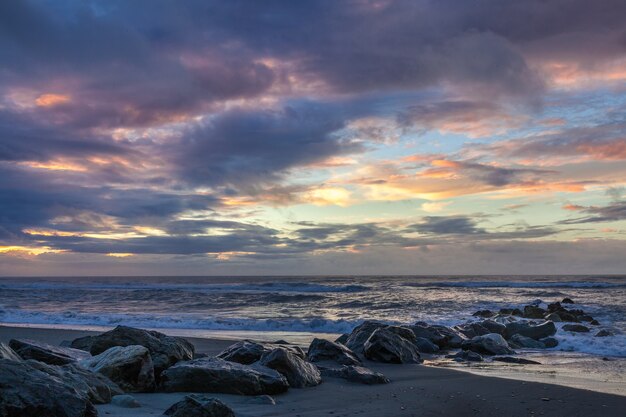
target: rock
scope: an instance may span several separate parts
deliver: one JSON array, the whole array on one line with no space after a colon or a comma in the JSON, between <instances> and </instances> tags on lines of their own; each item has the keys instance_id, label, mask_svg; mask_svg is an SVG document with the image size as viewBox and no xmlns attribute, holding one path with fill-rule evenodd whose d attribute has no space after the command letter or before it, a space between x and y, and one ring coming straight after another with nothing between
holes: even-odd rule
<instances>
[{"instance_id":1,"label":"rock","mask_svg":"<svg viewBox=\"0 0 626 417\"><path fill-rule=\"evenodd\" d=\"M362 354L363 352L365 343L376 329L387 327L387 325L379 322L369 321L365 321L365 322L354 328L352 332L349 335L346 341L345 345L354 352L358 354Z\"/></svg>"},{"instance_id":2,"label":"rock","mask_svg":"<svg viewBox=\"0 0 626 417\"><path fill-rule=\"evenodd\" d=\"M454 360L458 362L465 361L481 362L483 361L483 357L478 353L472 351L466 350L465 351L461 351L456 353L457 354L446 355L446 358L449 358Z\"/></svg>"},{"instance_id":3,"label":"rock","mask_svg":"<svg viewBox=\"0 0 626 417\"><path fill-rule=\"evenodd\" d=\"M563 304L574 304L574 301L570 298L566 298L568 297L564 298L561 302Z\"/></svg>"},{"instance_id":4,"label":"rock","mask_svg":"<svg viewBox=\"0 0 626 417\"><path fill-rule=\"evenodd\" d=\"M307 355L309 361L313 362L332 361L342 365L360 365L361 363L355 353L345 346L339 343L333 342L323 339L315 338L310 344Z\"/></svg>"},{"instance_id":5,"label":"rock","mask_svg":"<svg viewBox=\"0 0 626 417\"><path fill-rule=\"evenodd\" d=\"M165 411L163 415L174 417L235 417L235 414L233 410L217 398L213 398L202 395L192 394L186 396L183 400L174 404Z\"/></svg>"},{"instance_id":6,"label":"rock","mask_svg":"<svg viewBox=\"0 0 626 417\"><path fill-rule=\"evenodd\" d=\"M465 350L470 350L479 353L483 353L491 355L499 355L516 353L508 346L508 343L500 334L494 333L475 337L470 340L463 342L462 347Z\"/></svg>"},{"instance_id":7,"label":"rock","mask_svg":"<svg viewBox=\"0 0 626 417\"><path fill-rule=\"evenodd\" d=\"M0 416L7 417L97 417L97 412L94 406L86 396L62 381L32 367L24 361L16 361L8 359L0 359Z\"/></svg>"},{"instance_id":8,"label":"rock","mask_svg":"<svg viewBox=\"0 0 626 417\"><path fill-rule=\"evenodd\" d=\"M460 325L454 326L454 330L458 331L466 337L470 339L474 337L479 336L485 335L490 333L490 331L484 327L479 323L467 323Z\"/></svg>"},{"instance_id":9,"label":"rock","mask_svg":"<svg viewBox=\"0 0 626 417\"><path fill-rule=\"evenodd\" d=\"M286 378L277 371L258 364L246 365L228 361L218 358L203 358L185 362L180 362L163 372L161 382L161 389L166 392L208 392L247 395L279 394L288 390L289 384Z\"/></svg>"},{"instance_id":10,"label":"rock","mask_svg":"<svg viewBox=\"0 0 626 417\"><path fill-rule=\"evenodd\" d=\"M106 376L118 385L126 392L150 392L154 391L155 385L154 368L149 350L143 346L135 345L129 346L115 346L98 355L83 360L79 362L80 365L94 372L98 372Z\"/></svg>"},{"instance_id":11,"label":"rock","mask_svg":"<svg viewBox=\"0 0 626 417\"><path fill-rule=\"evenodd\" d=\"M268 395L259 395L261 396L257 396L251 397L250 402L258 404L271 405L276 405L276 401L275 400L272 396Z\"/></svg>"},{"instance_id":12,"label":"rock","mask_svg":"<svg viewBox=\"0 0 626 417\"><path fill-rule=\"evenodd\" d=\"M490 310L486 309L484 310L479 310L472 314L474 317L478 317L489 318L495 315L495 313Z\"/></svg>"},{"instance_id":13,"label":"rock","mask_svg":"<svg viewBox=\"0 0 626 417\"><path fill-rule=\"evenodd\" d=\"M180 361L193 359L195 348L190 342L182 338L169 336L155 331L150 331L124 326L117 326L116 328L108 332L95 336L89 336L77 339L72 342L71 347L87 351L93 355L97 355L115 346L123 346L139 345L145 347L149 350L154 368L155 378L158 380L162 371L172 365Z\"/></svg>"},{"instance_id":14,"label":"rock","mask_svg":"<svg viewBox=\"0 0 626 417\"><path fill-rule=\"evenodd\" d=\"M544 343L528 337L518 334L514 334L509 340L509 344L513 347L517 348L538 349L542 349L546 347Z\"/></svg>"},{"instance_id":15,"label":"rock","mask_svg":"<svg viewBox=\"0 0 626 417\"><path fill-rule=\"evenodd\" d=\"M16 352L4 343L0 343L0 359L4 359L16 361L21 361L22 359L18 356Z\"/></svg>"},{"instance_id":16,"label":"rock","mask_svg":"<svg viewBox=\"0 0 626 417\"><path fill-rule=\"evenodd\" d=\"M480 324L483 328L487 329L489 333L497 333L503 335L503 337L506 332L506 326L493 320L483 320Z\"/></svg>"},{"instance_id":17,"label":"rock","mask_svg":"<svg viewBox=\"0 0 626 417\"><path fill-rule=\"evenodd\" d=\"M522 316L523 316L523 312L519 309L515 308L516 309L508 309L504 308L499 310L499 314L505 315Z\"/></svg>"},{"instance_id":18,"label":"rock","mask_svg":"<svg viewBox=\"0 0 626 417\"><path fill-rule=\"evenodd\" d=\"M558 346L559 343L557 339L553 337L546 337L538 340L543 343L545 346L545 348L553 348L557 346Z\"/></svg>"},{"instance_id":19,"label":"rock","mask_svg":"<svg viewBox=\"0 0 626 417\"><path fill-rule=\"evenodd\" d=\"M138 408L142 405L131 395L124 394L122 395L117 395L112 398L111 403L117 406L125 408Z\"/></svg>"},{"instance_id":20,"label":"rock","mask_svg":"<svg viewBox=\"0 0 626 417\"><path fill-rule=\"evenodd\" d=\"M550 313L545 316L545 319L554 322L561 322L563 321L559 314L557 313Z\"/></svg>"},{"instance_id":21,"label":"rock","mask_svg":"<svg viewBox=\"0 0 626 417\"><path fill-rule=\"evenodd\" d=\"M604 329L603 329L596 333L595 337L604 337L613 336L614 334L608 330Z\"/></svg>"},{"instance_id":22,"label":"rock","mask_svg":"<svg viewBox=\"0 0 626 417\"><path fill-rule=\"evenodd\" d=\"M552 313L554 312L558 312L558 311L563 309L561 303L557 302L553 303L548 304L548 312Z\"/></svg>"},{"instance_id":23,"label":"rock","mask_svg":"<svg viewBox=\"0 0 626 417\"><path fill-rule=\"evenodd\" d=\"M528 305L524 307L523 316L523 317L528 318L535 319L539 319L543 318L547 311L541 308L533 305Z\"/></svg>"},{"instance_id":24,"label":"rock","mask_svg":"<svg viewBox=\"0 0 626 417\"><path fill-rule=\"evenodd\" d=\"M63 365L75 362L79 360L85 359L92 356L84 351L76 349L55 346L33 340L21 339L11 339L8 345L23 359L31 359L53 365Z\"/></svg>"},{"instance_id":25,"label":"rock","mask_svg":"<svg viewBox=\"0 0 626 417\"><path fill-rule=\"evenodd\" d=\"M506 356L504 357L494 357L493 360L496 361L508 363L523 364L540 364L542 363L536 361L522 358Z\"/></svg>"},{"instance_id":26,"label":"rock","mask_svg":"<svg viewBox=\"0 0 626 417\"><path fill-rule=\"evenodd\" d=\"M409 327L413 332L417 338L423 338L427 339L441 348L446 347L449 338L438 330L427 324L422 322L419 322L414 325Z\"/></svg>"},{"instance_id":27,"label":"rock","mask_svg":"<svg viewBox=\"0 0 626 417\"><path fill-rule=\"evenodd\" d=\"M518 334L538 340L555 334L557 330L553 322L548 321L539 325L533 325L523 322L515 322L507 324L506 327L505 338L510 339L514 334Z\"/></svg>"},{"instance_id":28,"label":"rock","mask_svg":"<svg viewBox=\"0 0 626 417\"><path fill-rule=\"evenodd\" d=\"M385 328L379 328L372 333L365 343L364 350L364 356L368 359L379 362L400 364L403 363L421 363L422 361L416 346L410 341L404 338L392 330Z\"/></svg>"},{"instance_id":29,"label":"rock","mask_svg":"<svg viewBox=\"0 0 626 417\"><path fill-rule=\"evenodd\" d=\"M562 330L572 332L589 332L590 330L589 328L583 325L577 324L567 324L562 327Z\"/></svg>"},{"instance_id":30,"label":"rock","mask_svg":"<svg viewBox=\"0 0 626 417\"><path fill-rule=\"evenodd\" d=\"M262 365L275 370L282 374L286 378L289 383L290 387L297 388L301 388L319 385L322 382L320 373L316 366L302 359L283 347L275 349L268 353L264 354L259 363Z\"/></svg>"},{"instance_id":31,"label":"rock","mask_svg":"<svg viewBox=\"0 0 626 417\"><path fill-rule=\"evenodd\" d=\"M338 337L335 341L337 343L343 344L345 345L349 337L349 334L342 334L342 335Z\"/></svg>"},{"instance_id":32,"label":"rock","mask_svg":"<svg viewBox=\"0 0 626 417\"><path fill-rule=\"evenodd\" d=\"M58 379L70 386L90 400L94 404L104 404L109 403L114 395L123 394L121 388L104 375L87 370L80 367L75 364L69 364L60 366L56 365L50 365L34 360L27 360L26 363L30 366L53 377Z\"/></svg>"},{"instance_id":33,"label":"rock","mask_svg":"<svg viewBox=\"0 0 626 417\"><path fill-rule=\"evenodd\" d=\"M243 340L230 346L216 356L216 357L226 360L243 364L251 364L260 360L263 355L278 347L282 347L289 350L297 356L303 359L306 357L302 349L297 346L290 345L287 343L262 343L249 340Z\"/></svg>"},{"instance_id":34,"label":"rock","mask_svg":"<svg viewBox=\"0 0 626 417\"><path fill-rule=\"evenodd\" d=\"M421 337L417 337L414 343L420 353L435 353L439 351L439 347L428 339L426 338Z\"/></svg>"},{"instance_id":35,"label":"rock","mask_svg":"<svg viewBox=\"0 0 626 417\"><path fill-rule=\"evenodd\" d=\"M594 319L590 322L591 325L595 325L596 326L600 325L600 322L598 320Z\"/></svg>"},{"instance_id":36,"label":"rock","mask_svg":"<svg viewBox=\"0 0 626 417\"><path fill-rule=\"evenodd\" d=\"M446 349L453 349L460 348L462 344L467 338L462 334L449 327L441 325L434 325L430 327L431 329L437 331L445 337L445 341L442 347L437 343L441 348Z\"/></svg>"},{"instance_id":37,"label":"rock","mask_svg":"<svg viewBox=\"0 0 626 417\"><path fill-rule=\"evenodd\" d=\"M370 385L379 384L385 384L391 381L381 373L375 372L367 368L360 366L355 366L351 365L347 366L344 365L339 368L321 368L320 370L322 377L339 378L344 379L352 382Z\"/></svg>"}]
</instances>

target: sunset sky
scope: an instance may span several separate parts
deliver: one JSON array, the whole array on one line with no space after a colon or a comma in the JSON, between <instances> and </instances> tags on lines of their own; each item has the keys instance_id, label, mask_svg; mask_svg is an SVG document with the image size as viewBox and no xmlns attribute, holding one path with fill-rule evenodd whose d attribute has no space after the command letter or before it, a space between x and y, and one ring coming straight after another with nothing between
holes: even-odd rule
<instances>
[{"instance_id":1,"label":"sunset sky","mask_svg":"<svg viewBox=\"0 0 626 417\"><path fill-rule=\"evenodd\" d=\"M623 0L501 1L492 0L372 1L119 1L7 0L0 2L0 275L453 274L626 273L626 4Z\"/></svg>"}]
</instances>

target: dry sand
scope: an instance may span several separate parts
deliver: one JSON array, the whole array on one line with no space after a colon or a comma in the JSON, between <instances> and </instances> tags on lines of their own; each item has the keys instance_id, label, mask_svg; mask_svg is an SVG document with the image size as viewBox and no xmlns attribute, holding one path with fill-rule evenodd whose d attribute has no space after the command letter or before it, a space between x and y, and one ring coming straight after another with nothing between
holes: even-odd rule
<instances>
[{"instance_id":1,"label":"dry sand","mask_svg":"<svg viewBox=\"0 0 626 417\"><path fill-rule=\"evenodd\" d=\"M281 416L300 417L319 416L361 416L365 417L402 416L565 416L626 416L626 397L548 384L480 376L464 372L420 365L389 365L368 362L368 366L387 375L393 381L386 385L366 386L338 380L328 379L318 387L302 389L292 389L286 394L275 396L276 405L261 404L259 398L219 394L208 394L222 400L234 409L239 417ZM184 397L182 393L170 394L133 394L143 407L136 409L125 409L110 404L97 407L101 416L126 417L158 416L172 404ZM83 331L0 327L0 341L6 342L11 338L31 338L55 344L90 333ZM232 341L190 338L199 352L214 354L231 344Z\"/></svg>"}]
</instances>

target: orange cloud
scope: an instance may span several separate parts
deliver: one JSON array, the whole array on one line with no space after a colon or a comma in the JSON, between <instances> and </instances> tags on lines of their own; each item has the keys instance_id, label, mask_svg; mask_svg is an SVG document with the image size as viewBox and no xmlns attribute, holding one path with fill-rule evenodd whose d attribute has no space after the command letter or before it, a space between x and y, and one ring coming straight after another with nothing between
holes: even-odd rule
<instances>
[{"instance_id":1,"label":"orange cloud","mask_svg":"<svg viewBox=\"0 0 626 417\"><path fill-rule=\"evenodd\" d=\"M562 209L570 211L579 211L584 209L585 207L579 205L571 204L566 204L562 206Z\"/></svg>"},{"instance_id":2,"label":"orange cloud","mask_svg":"<svg viewBox=\"0 0 626 417\"><path fill-rule=\"evenodd\" d=\"M71 100L70 96L61 94L47 93L43 94L36 98L35 104L40 107L51 107L63 104L69 103Z\"/></svg>"}]
</instances>

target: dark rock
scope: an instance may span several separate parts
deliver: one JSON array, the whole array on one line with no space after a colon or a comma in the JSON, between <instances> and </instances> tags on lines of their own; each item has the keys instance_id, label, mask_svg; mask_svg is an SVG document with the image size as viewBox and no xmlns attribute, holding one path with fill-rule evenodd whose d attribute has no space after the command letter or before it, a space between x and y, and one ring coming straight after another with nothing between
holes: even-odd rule
<instances>
[{"instance_id":1,"label":"dark rock","mask_svg":"<svg viewBox=\"0 0 626 417\"><path fill-rule=\"evenodd\" d=\"M506 327L505 325L492 320L483 320L480 324L483 328L487 329L489 333L497 333L503 335L503 337L506 332Z\"/></svg>"},{"instance_id":2,"label":"dark rock","mask_svg":"<svg viewBox=\"0 0 626 417\"><path fill-rule=\"evenodd\" d=\"M446 347L448 339L448 337L440 332L440 331L427 324L422 322L419 322L414 325L409 327L413 332L417 338L424 338L429 340L433 343L442 348Z\"/></svg>"},{"instance_id":3,"label":"dark rock","mask_svg":"<svg viewBox=\"0 0 626 417\"><path fill-rule=\"evenodd\" d=\"M499 310L499 314L505 315L522 316L523 316L523 312L519 309L515 308L516 309L510 309L504 308Z\"/></svg>"},{"instance_id":4,"label":"dark rock","mask_svg":"<svg viewBox=\"0 0 626 417\"><path fill-rule=\"evenodd\" d=\"M354 352L358 354L362 354L363 352L365 343L374 332L376 329L388 327L383 323L372 321L366 321L361 324L353 329L349 335L346 341L345 345Z\"/></svg>"},{"instance_id":5,"label":"dark rock","mask_svg":"<svg viewBox=\"0 0 626 417\"><path fill-rule=\"evenodd\" d=\"M591 322L594 320L592 316L586 314L582 314L577 317L579 321L586 322Z\"/></svg>"},{"instance_id":6,"label":"dark rock","mask_svg":"<svg viewBox=\"0 0 626 417\"><path fill-rule=\"evenodd\" d=\"M124 326L117 326L116 328L108 332L95 336L89 336L77 339L73 341L71 347L87 351L93 355L97 355L115 346L127 346L138 345L143 346L149 350L154 368L155 378L158 380L162 371L172 365L180 361L193 359L194 353L194 346L186 340L182 338L169 336L155 331L150 331Z\"/></svg>"},{"instance_id":7,"label":"dark rock","mask_svg":"<svg viewBox=\"0 0 626 417\"><path fill-rule=\"evenodd\" d=\"M570 298L566 298L568 297L564 298L561 302L563 304L574 304L574 301Z\"/></svg>"},{"instance_id":8,"label":"dark rock","mask_svg":"<svg viewBox=\"0 0 626 417\"><path fill-rule=\"evenodd\" d=\"M494 357L493 360L495 361L508 363L523 364L540 364L542 363L536 361L517 357L504 356L506 357Z\"/></svg>"},{"instance_id":9,"label":"dark rock","mask_svg":"<svg viewBox=\"0 0 626 417\"><path fill-rule=\"evenodd\" d=\"M563 321L561 317L558 313L550 313L545 316L545 319L554 322L561 322Z\"/></svg>"},{"instance_id":10,"label":"dark rock","mask_svg":"<svg viewBox=\"0 0 626 417\"><path fill-rule=\"evenodd\" d=\"M515 348L536 349L542 349L546 347L544 343L528 337L519 334L515 334L508 341L511 346Z\"/></svg>"},{"instance_id":11,"label":"dark rock","mask_svg":"<svg viewBox=\"0 0 626 417\"><path fill-rule=\"evenodd\" d=\"M557 339L553 337L548 337L538 340L541 342L545 345L545 348L553 348L557 346L558 346L559 343Z\"/></svg>"},{"instance_id":12,"label":"dark rock","mask_svg":"<svg viewBox=\"0 0 626 417\"><path fill-rule=\"evenodd\" d=\"M165 411L164 415L175 417L235 417L235 414L233 410L217 398L213 398L202 395L192 394L186 396L183 400L174 404Z\"/></svg>"},{"instance_id":13,"label":"dark rock","mask_svg":"<svg viewBox=\"0 0 626 417\"><path fill-rule=\"evenodd\" d=\"M22 359L18 356L16 352L4 343L0 343L0 359L4 359L16 361L21 361Z\"/></svg>"},{"instance_id":14,"label":"dark rock","mask_svg":"<svg viewBox=\"0 0 626 417\"><path fill-rule=\"evenodd\" d=\"M516 322L507 324L505 336L509 340L514 334L518 334L538 340L555 334L557 330L553 322L548 321L539 325L533 325L523 322Z\"/></svg>"},{"instance_id":15,"label":"dark rock","mask_svg":"<svg viewBox=\"0 0 626 417\"><path fill-rule=\"evenodd\" d=\"M115 346L98 355L83 360L79 362L80 365L94 372L98 372L106 376L118 385L126 392L150 392L154 390L155 386L154 368L149 350L143 346L135 345L129 346Z\"/></svg>"},{"instance_id":16,"label":"dark rock","mask_svg":"<svg viewBox=\"0 0 626 417\"><path fill-rule=\"evenodd\" d=\"M499 355L515 353L509 346L505 339L500 334L494 333L475 337L470 340L463 342L462 349L469 350L479 353L493 355Z\"/></svg>"},{"instance_id":17,"label":"dark rock","mask_svg":"<svg viewBox=\"0 0 626 417\"><path fill-rule=\"evenodd\" d=\"M478 353L469 350L466 350L455 353L457 354L446 355L446 357L454 360L458 362L464 361L479 362L483 362L483 357Z\"/></svg>"},{"instance_id":18,"label":"dark rock","mask_svg":"<svg viewBox=\"0 0 626 417\"><path fill-rule=\"evenodd\" d=\"M441 325L431 325L430 328L440 333L445 337L445 341L443 347L437 343L441 348L448 349L452 348L453 349L460 348L462 344L467 338L461 333L449 327Z\"/></svg>"},{"instance_id":19,"label":"dark rock","mask_svg":"<svg viewBox=\"0 0 626 417\"><path fill-rule=\"evenodd\" d=\"M589 328L583 325L577 324L567 324L562 327L562 330L572 332L589 332L590 330Z\"/></svg>"},{"instance_id":20,"label":"dark rock","mask_svg":"<svg viewBox=\"0 0 626 417\"><path fill-rule=\"evenodd\" d=\"M387 363L422 363L418 349L413 343L392 330L387 328L379 328L372 333L365 343L364 350L364 356L368 359L375 361Z\"/></svg>"},{"instance_id":21,"label":"dark rock","mask_svg":"<svg viewBox=\"0 0 626 417\"><path fill-rule=\"evenodd\" d=\"M288 344L266 343L255 342L250 340L243 340L230 346L216 356L216 357L226 360L243 364L251 364L260 360L263 355L278 347L282 347L289 350L295 355L303 359L307 356L305 354L300 347Z\"/></svg>"},{"instance_id":22,"label":"dark rock","mask_svg":"<svg viewBox=\"0 0 626 417\"><path fill-rule=\"evenodd\" d=\"M63 365L75 362L79 360L85 359L92 356L84 351L76 349L55 346L33 340L21 339L13 339L9 342L9 346L23 359L31 359L53 365Z\"/></svg>"},{"instance_id":23,"label":"dark rock","mask_svg":"<svg viewBox=\"0 0 626 417\"><path fill-rule=\"evenodd\" d=\"M268 405L276 405L276 401L275 400L272 396L268 395L260 395L258 396L254 396L250 398L250 402L252 403Z\"/></svg>"},{"instance_id":24,"label":"dark rock","mask_svg":"<svg viewBox=\"0 0 626 417\"><path fill-rule=\"evenodd\" d=\"M111 403L117 406L125 408L140 408L141 404L131 395L124 394L122 395L117 395L112 398Z\"/></svg>"},{"instance_id":25,"label":"dark rock","mask_svg":"<svg viewBox=\"0 0 626 417\"><path fill-rule=\"evenodd\" d=\"M246 365L228 361L218 358L203 358L185 362L180 362L169 368L162 374L161 385L162 390L166 392L208 392L247 395L279 394L288 390L289 384L286 378L277 371L258 364Z\"/></svg>"},{"instance_id":26,"label":"dark rock","mask_svg":"<svg viewBox=\"0 0 626 417\"><path fill-rule=\"evenodd\" d=\"M335 341L337 343L343 344L345 345L349 337L349 334L342 334L342 335L338 337Z\"/></svg>"},{"instance_id":27,"label":"dark rock","mask_svg":"<svg viewBox=\"0 0 626 417\"><path fill-rule=\"evenodd\" d=\"M548 304L548 312L553 313L563 309L563 308L559 302L554 302L556 303L552 303Z\"/></svg>"},{"instance_id":28,"label":"dark rock","mask_svg":"<svg viewBox=\"0 0 626 417\"><path fill-rule=\"evenodd\" d=\"M473 337L485 335L490 333L490 331L479 323L468 323L460 325L454 326L454 330L455 330L462 334L469 339L473 338Z\"/></svg>"},{"instance_id":29,"label":"dark rock","mask_svg":"<svg viewBox=\"0 0 626 417\"><path fill-rule=\"evenodd\" d=\"M475 317L489 318L495 315L495 313L490 310L486 309L484 310L479 310L472 314Z\"/></svg>"},{"instance_id":30,"label":"dark rock","mask_svg":"<svg viewBox=\"0 0 626 417\"><path fill-rule=\"evenodd\" d=\"M415 345L420 353L435 353L439 351L439 347L428 339L426 338L421 337L417 337L414 342Z\"/></svg>"},{"instance_id":31,"label":"dark rock","mask_svg":"<svg viewBox=\"0 0 626 417\"><path fill-rule=\"evenodd\" d=\"M0 416L7 417L97 417L97 411L87 396L81 393L62 381L32 367L25 361L17 361L6 359L0 359Z\"/></svg>"},{"instance_id":32,"label":"dark rock","mask_svg":"<svg viewBox=\"0 0 626 417\"><path fill-rule=\"evenodd\" d=\"M598 320L594 319L590 322L591 325L595 325L596 326L600 325L600 322Z\"/></svg>"},{"instance_id":33,"label":"dark rock","mask_svg":"<svg viewBox=\"0 0 626 417\"><path fill-rule=\"evenodd\" d=\"M320 373L316 366L311 363L306 361L295 355L290 351L282 347L275 349L268 353L264 354L259 363L259 364L275 370L282 374L286 378L289 383L290 387L297 388L309 387L318 385L322 382Z\"/></svg>"},{"instance_id":34,"label":"dark rock","mask_svg":"<svg viewBox=\"0 0 626 417\"><path fill-rule=\"evenodd\" d=\"M524 307L523 317L527 318L536 319L542 319L546 313L546 310L543 309L539 307L532 305L528 305Z\"/></svg>"},{"instance_id":35,"label":"dark rock","mask_svg":"<svg viewBox=\"0 0 626 417\"><path fill-rule=\"evenodd\" d=\"M566 322L579 322L578 315L571 312L565 309L558 311L559 318L560 316L561 321Z\"/></svg>"},{"instance_id":36,"label":"dark rock","mask_svg":"<svg viewBox=\"0 0 626 417\"><path fill-rule=\"evenodd\" d=\"M323 377L338 378L344 379L352 382L370 385L379 384L385 384L391 381L381 373L375 372L367 368L360 366L351 366L342 366L339 368L321 368L320 371Z\"/></svg>"},{"instance_id":37,"label":"dark rock","mask_svg":"<svg viewBox=\"0 0 626 417\"><path fill-rule=\"evenodd\" d=\"M333 361L342 365L359 365L362 363L355 354L348 348L342 344L333 342L323 339L315 338L311 343L308 350L307 356L310 362Z\"/></svg>"},{"instance_id":38,"label":"dark rock","mask_svg":"<svg viewBox=\"0 0 626 417\"><path fill-rule=\"evenodd\" d=\"M604 329L603 329L596 333L595 337L604 337L613 336L614 334L608 330Z\"/></svg>"}]
</instances>

